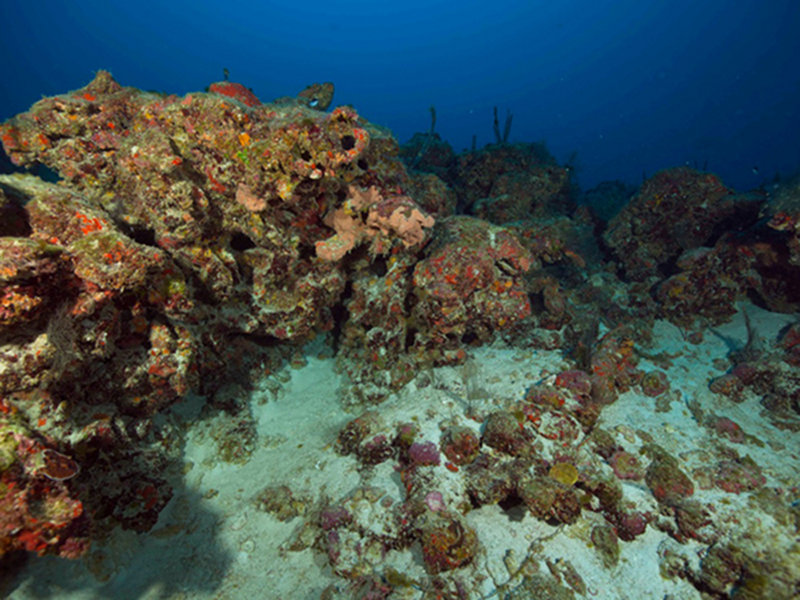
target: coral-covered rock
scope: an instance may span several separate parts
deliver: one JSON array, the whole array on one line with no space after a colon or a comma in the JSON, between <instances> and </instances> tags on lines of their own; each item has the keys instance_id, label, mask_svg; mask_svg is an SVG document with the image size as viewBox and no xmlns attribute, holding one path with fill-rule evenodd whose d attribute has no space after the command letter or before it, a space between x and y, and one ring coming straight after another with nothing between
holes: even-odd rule
<instances>
[{"instance_id":1,"label":"coral-covered rock","mask_svg":"<svg viewBox=\"0 0 800 600\"><path fill-rule=\"evenodd\" d=\"M620 554L620 550L617 533L614 528L608 525L598 525L593 528L591 532L591 540L605 567L612 568L618 564Z\"/></svg>"},{"instance_id":2,"label":"coral-covered rock","mask_svg":"<svg viewBox=\"0 0 800 600\"><path fill-rule=\"evenodd\" d=\"M552 264L561 264L581 269L586 268L586 261L583 255L591 255L596 261L600 261L599 250L593 241L592 225L579 219L562 216L555 216L547 218L528 219L524 221L512 223L507 226L515 233L521 244L531 253L532 259L531 277L538 276L538 271L544 266Z\"/></svg>"},{"instance_id":3,"label":"coral-covered rock","mask_svg":"<svg viewBox=\"0 0 800 600\"><path fill-rule=\"evenodd\" d=\"M416 442L412 443L407 452L407 460L410 466L435 466L439 465L441 461L439 451L436 445L432 442Z\"/></svg>"},{"instance_id":4,"label":"coral-covered rock","mask_svg":"<svg viewBox=\"0 0 800 600\"><path fill-rule=\"evenodd\" d=\"M796 571L793 565L796 561L792 553L777 551L769 549L765 552L762 546L753 546L738 541L712 544L701 556L699 571L696 575L699 585L715 594L748 600L760 598L791 598L797 595L797 577L790 574Z\"/></svg>"},{"instance_id":5,"label":"coral-covered rock","mask_svg":"<svg viewBox=\"0 0 800 600\"><path fill-rule=\"evenodd\" d=\"M345 527L353 521L353 516L345 507L338 505L325 507L320 513L319 518L319 526L325 531Z\"/></svg>"},{"instance_id":6,"label":"coral-covered rock","mask_svg":"<svg viewBox=\"0 0 800 600\"><path fill-rule=\"evenodd\" d=\"M436 574L464 566L472 562L475 557L479 547L477 535L474 531L459 514L443 510L433 511L429 510L423 513L421 517L415 522L426 570L432 574Z\"/></svg>"},{"instance_id":7,"label":"coral-covered rock","mask_svg":"<svg viewBox=\"0 0 800 600\"><path fill-rule=\"evenodd\" d=\"M27 199L15 193L13 188L5 188L0 182L0 236L5 237L27 237L30 233L30 228L26 211L25 213L24 205Z\"/></svg>"},{"instance_id":8,"label":"coral-covered rock","mask_svg":"<svg viewBox=\"0 0 800 600\"><path fill-rule=\"evenodd\" d=\"M723 395L736 402L740 402L742 399L740 395L743 389L742 381L735 375L731 373L726 373L709 381L709 390L715 393Z\"/></svg>"},{"instance_id":9,"label":"coral-covered rock","mask_svg":"<svg viewBox=\"0 0 800 600\"><path fill-rule=\"evenodd\" d=\"M358 394L358 400L373 403L383 400L390 391L401 387L415 374L415 365L426 357L415 357L408 353L408 341L413 328L408 316L410 310L408 302L415 259L406 254L395 254L387 259L379 257L372 263L362 256L357 261L357 268L351 277L351 295L345 304L347 311L347 320L343 326L341 348L338 358L354 385L352 390Z\"/></svg>"},{"instance_id":10,"label":"coral-covered rock","mask_svg":"<svg viewBox=\"0 0 800 600\"><path fill-rule=\"evenodd\" d=\"M466 485L467 491L473 503L479 506L486 504L495 504L501 502L514 492L516 474L512 466L495 457L484 454L480 454L475 460L466 467Z\"/></svg>"},{"instance_id":11,"label":"coral-covered rock","mask_svg":"<svg viewBox=\"0 0 800 600\"><path fill-rule=\"evenodd\" d=\"M746 439L746 435L740 426L732 420L726 417L718 417L713 419L710 424L712 431L734 443L743 443Z\"/></svg>"},{"instance_id":12,"label":"coral-covered rock","mask_svg":"<svg viewBox=\"0 0 800 600\"><path fill-rule=\"evenodd\" d=\"M455 465L466 465L473 461L477 456L480 450L480 438L477 433L472 428L463 426L451 426L444 431L440 442L440 446L443 452L449 461Z\"/></svg>"},{"instance_id":13,"label":"coral-covered rock","mask_svg":"<svg viewBox=\"0 0 800 600\"><path fill-rule=\"evenodd\" d=\"M511 222L569 212L573 207L570 197L570 183L568 170L555 166L534 166L524 171L516 171L500 175L494 182L490 191L491 196L479 199L472 208L475 215L496 224L503 224Z\"/></svg>"},{"instance_id":14,"label":"coral-covered rock","mask_svg":"<svg viewBox=\"0 0 800 600\"><path fill-rule=\"evenodd\" d=\"M496 330L509 328L530 314L530 304L520 276L531 267L530 255L509 231L470 217L450 217L440 221L433 241L426 250L425 257L414 267L413 292L416 302L411 315L417 325L415 345L431 349L455 349L462 343L476 338L484 341L490 339Z\"/></svg>"},{"instance_id":15,"label":"coral-covered rock","mask_svg":"<svg viewBox=\"0 0 800 600\"><path fill-rule=\"evenodd\" d=\"M622 509L610 511L608 516L611 523L613 524L620 539L624 541L631 541L640 535L644 533L650 520L647 514L637 511Z\"/></svg>"},{"instance_id":16,"label":"coral-covered rock","mask_svg":"<svg viewBox=\"0 0 800 600\"><path fill-rule=\"evenodd\" d=\"M794 324L782 332L779 341L779 345L784 353L784 360L789 364L795 366L800 366L800 324Z\"/></svg>"},{"instance_id":17,"label":"coral-covered rock","mask_svg":"<svg viewBox=\"0 0 800 600\"><path fill-rule=\"evenodd\" d=\"M102 71L90 85L75 93L42 100L28 113L18 116L2 126L7 151L18 165L40 160L58 172L76 189L89 191L101 200L79 211L85 218L70 216L78 229L116 229L141 243L162 248L182 267L172 270L178 276L190 271L213 300L229 302L236 309L227 313L225 327L253 332L260 320L260 332L283 339L306 335L331 316L327 310L344 286L338 270L311 264L311 254L301 259L298 243L308 249L331 234L321 221L329 208L336 205L341 184L336 181L337 169L351 164L367 146L369 137L352 111L342 108L328 114L299 107L277 107L226 102L226 96L212 93L188 95L184 98L155 96L119 86ZM31 146L30 140L39 136L49 141Z\"/></svg>"},{"instance_id":18,"label":"coral-covered rock","mask_svg":"<svg viewBox=\"0 0 800 600\"><path fill-rule=\"evenodd\" d=\"M505 190L511 187L511 182L516 175L521 175L524 179L529 171L542 173L542 169L555 168L556 161L543 144L497 144L459 155L455 176L459 194L465 207L470 210L478 199L498 196L506 192L493 193L494 186L506 174L511 174L511 180L505 180L501 187ZM528 196L528 202L532 201Z\"/></svg>"},{"instance_id":19,"label":"coral-covered rock","mask_svg":"<svg viewBox=\"0 0 800 600\"><path fill-rule=\"evenodd\" d=\"M643 395L654 397L659 396L669 390L670 384L668 377L663 371L658 370L655 370L644 373L641 378L640 383Z\"/></svg>"},{"instance_id":20,"label":"coral-covered rock","mask_svg":"<svg viewBox=\"0 0 800 600\"><path fill-rule=\"evenodd\" d=\"M453 180L456 163L456 156L450 144L440 138L438 134L429 132L427 133L415 133L408 142L404 143L400 149L400 156L410 169L434 174L448 181Z\"/></svg>"},{"instance_id":21,"label":"coral-covered rock","mask_svg":"<svg viewBox=\"0 0 800 600\"><path fill-rule=\"evenodd\" d=\"M411 197L415 198L423 210L436 218L455 215L456 207L456 194L444 181L435 175L422 173L412 175L404 186Z\"/></svg>"},{"instance_id":22,"label":"coral-covered rock","mask_svg":"<svg viewBox=\"0 0 800 600\"><path fill-rule=\"evenodd\" d=\"M558 387L563 388L581 398L586 398L591 396L591 377L584 371L577 369L571 369L562 372L557 375L554 384Z\"/></svg>"},{"instance_id":23,"label":"coral-covered rock","mask_svg":"<svg viewBox=\"0 0 800 600\"><path fill-rule=\"evenodd\" d=\"M172 498L172 487L162 479L150 478L142 478L135 482L131 482L127 489L114 499L112 514L123 528L141 532L149 531L155 524L161 511Z\"/></svg>"},{"instance_id":24,"label":"coral-covered rock","mask_svg":"<svg viewBox=\"0 0 800 600\"><path fill-rule=\"evenodd\" d=\"M388 438L385 435L379 434L368 439L359 447L358 456L363 465L375 465L387 460L395 455L395 451Z\"/></svg>"},{"instance_id":25,"label":"coral-covered rock","mask_svg":"<svg viewBox=\"0 0 800 600\"><path fill-rule=\"evenodd\" d=\"M527 477L517 483L516 492L525 504L532 515L540 519L549 521L553 520L569 524L574 522L580 516L581 506L578 494L574 488L549 477Z\"/></svg>"},{"instance_id":26,"label":"coral-covered rock","mask_svg":"<svg viewBox=\"0 0 800 600\"><path fill-rule=\"evenodd\" d=\"M0 561L7 552L26 549L40 555L54 554L67 558L77 558L87 550L90 544L88 524L84 507L74 486L74 478L80 473L80 466L73 457L48 446L27 424L17 405L8 400L0 399Z\"/></svg>"},{"instance_id":27,"label":"coral-covered rock","mask_svg":"<svg viewBox=\"0 0 800 600\"><path fill-rule=\"evenodd\" d=\"M234 99L248 106L253 107L262 104L252 91L241 84L228 81L222 81L210 84L208 90L209 92L223 95Z\"/></svg>"},{"instance_id":28,"label":"coral-covered rock","mask_svg":"<svg viewBox=\"0 0 800 600\"><path fill-rule=\"evenodd\" d=\"M794 266L800 266L800 179L796 179L790 183L780 187L774 197L764 209L764 213L769 219L767 224L769 228L788 235L787 246L789 253L788 263Z\"/></svg>"},{"instance_id":29,"label":"coral-covered rock","mask_svg":"<svg viewBox=\"0 0 800 600\"><path fill-rule=\"evenodd\" d=\"M636 456L628 452L622 451L617 451L609 458L609 463L617 477L621 479L640 480L644 477L645 471L644 467Z\"/></svg>"},{"instance_id":30,"label":"coral-covered rock","mask_svg":"<svg viewBox=\"0 0 800 600\"><path fill-rule=\"evenodd\" d=\"M705 317L715 324L723 322L736 312L736 301L741 298L748 286L748 274L755 276L750 267L750 261L746 253L734 252L723 243L713 248L700 247L685 251L675 260L678 272L662 281L656 289L656 297L665 316L671 320L683 325L688 325L699 316Z\"/></svg>"},{"instance_id":31,"label":"coral-covered rock","mask_svg":"<svg viewBox=\"0 0 800 600\"><path fill-rule=\"evenodd\" d=\"M73 497L65 486L54 484L41 479L26 480L12 470L6 470L0 476L0 541L0 556L14 550L27 550L41 555L54 554L67 558L77 558L87 550L89 545L87 521L82 517L84 510L81 501Z\"/></svg>"},{"instance_id":32,"label":"coral-covered rock","mask_svg":"<svg viewBox=\"0 0 800 600\"><path fill-rule=\"evenodd\" d=\"M0 337L5 337L22 325L31 326L46 319L59 301L52 293L52 289L66 289L76 281L71 276L71 268L63 247L32 239L17 237L2 237L0 241Z\"/></svg>"},{"instance_id":33,"label":"coral-covered rock","mask_svg":"<svg viewBox=\"0 0 800 600\"><path fill-rule=\"evenodd\" d=\"M371 436L376 434L383 426L382 420L376 411L366 411L354 419L348 422L338 434L336 446L338 452L345 455L357 453L361 444Z\"/></svg>"},{"instance_id":34,"label":"coral-covered rock","mask_svg":"<svg viewBox=\"0 0 800 600\"><path fill-rule=\"evenodd\" d=\"M314 520L319 530L315 546L325 553L329 565L337 575L353 580L370 573L385 564L388 552L393 549L406 547L412 540L411 526L405 527L398 506L387 506L379 501L384 494L379 488L359 487L346 497L333 504L324 507Z\"/></svg>"},{"instance_id":35,"label":"coral-covered rock","mask_svg":"<svg viewBox=\"0 0 800 600\"><path fill-rule=\"evenodd\" d=\"M795 312L800 304L800 265L793 263L792 239L782 227L786 224L778 219L757 222L736 236L722 236L713 247L698 247L684 251L676 258L672 274L658 285L656 296L666 316L679 324L687 324L699 315L715 323L723 322L736 312L736 301L746 297L755 298L770 310L778 312ZM745 228L750 223L745 218L738 228ZM746 200L745 204L756 204L754 200Z\"/></svg>"},{"instance_id":36,"label":"coral-covered rock","mask_svg":"<svg viewBox=\"0 0 800 600\"><path fill-rule=\"evenodd\" d=\"M615 401L619 393L626 391L640 380L642 374L637 368L638 361L633 351L633 340L629 337L632 333L622 326L605 334L597 343L590 356L591 382L591 396L584 404L580 412L577 416L585 426L594 422L599 414L599 408Z\"/></svg>"},{"instance_id":37,"label":"coral-covered rock","mask_svg":"<svg viewBox=\"0 0 800 600\"><path fill-rule=\"evenodd\" d=\"M669 505L673 505L690 496L694 493L694 486L691 480L681 469L676 459L661 451L656 451L656 455L647 469L645 476L645 481L653 494L657 501Z\"/></svg>"},{"instance_id":38,"label":"coral-covered rock","mask_svg":"<svg viewBox=\"0 0 800 600\"><path fill-rule=\"evenodd\" d=\"M678 527L678 539L681 541L687 539L699 539L705 541L706 535L701 530L712 523L709 512L703 504L694 500L687 500L675 507L675 520Z\"/></svg>"},{"instance_id":39,"label":"coral-covered rock","mask_svg":"<svg viewBox=\"0 0 800 600\"><path fill-rule=\"evenodd\" d=\"M352 261L351 292L346 302L348 318L343 328L341 362L354 384L353 391L361 402L374 403L405 384L421 365L458 363L466 358L463 344L492 339L497 331L513 327L530 313L530 305L522 276L530 266L529 255L509 231L469 217L449 217L437 221L432 242L421 250L422 261L412 253L420 251L420 245L413 244L407 248L398 236L392 237L397 244L387 258L354 251L347 259ZM427 232L420 221L420 231ZM389 248L384 244L378 251Z\"/></svg>"},{"instance_id":40,"label":"coral-covered rock","mask_svg":"<svg viewBox=\"0 0 800 600\"><path fill-rule=\"evenodd\" d=\"M721 460L717 465L714 475L714 482L717 487L727 492L736 494L757 489L766 483L766 479L762 474L760 468L754 460L748 456Z\"/></svg>"},{"instance_id":41,"label":"coral-covered rock","mask_svg":"<svg viewBox=\"0 0 800 600\"><path fill-rule=\"evenodd\" d=\"M628 278L638 281L663 273L664 267L678 257L684 250L712 244L727 225L736 222L740 228L743 222L754 222L761 199L739 198L713 174L699 172L683 166L659 172L644 183L638 193L622 211L613 218L603 236L606 242L614 251Z\"/></svg>"},{"instance_id":42,"label":"coral-covered rock","mask_svg":"<svg viewBox=\"0 0 800 600\"><path fill-rule=\"evenodd\" d=\"M512 413L503 411L497 411L489 415L485 421L482 442L486 445L500 452L514 456L529 454L531 450L532 437L528 431L522 427L520 419Z\"/></svg>"},{"instance_id":43,"label":"coral-covered rock","mask_svg":"<svg viewBox=\"0 0 800 600\"><path fill-rule=\"evenodd\" d=\"M374 411L366 411L356 418L347 423L338 435L336 445L337 451L343 454L355 454L362 465L369 466L378 464L396 455L396 446L384 430L384 426L378 413Z\"/></svg>"},{"instance_id":44,"label":"coral-covered rock","mask_svg":"<svg viewBox=\"0 0 800 600\"><path fill-rule=\"evenodd\" d=\"M538 409L559 409L563 407L567 401L568 395L558 388L562 384L569 385L573 372L567 372L566 376L562 378L562 373L556 377L555 386L544 384L537 384L530 387L526 390L524 402L531 406L528 412L532 412ZM584 375L587 375L583 371L578 371ZM576 380L580 377L576 375ZM586 379L588 383L588 375ZM588 387L590 389L590 381Z\"/></svg>"}]
</instances>

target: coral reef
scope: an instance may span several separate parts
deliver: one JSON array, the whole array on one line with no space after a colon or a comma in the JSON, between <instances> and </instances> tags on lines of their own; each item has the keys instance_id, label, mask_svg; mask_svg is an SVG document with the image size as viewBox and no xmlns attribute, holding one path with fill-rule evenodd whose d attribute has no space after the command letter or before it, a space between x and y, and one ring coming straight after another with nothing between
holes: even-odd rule
<instances>
[{"instance_id":1,"label":"coral reef","mask_svg":"<svg viewBox=\"0 0 800 600\"><path fill-rule=\"evenodd\" d=\"M226 80L182 97L141 92L100 71L86 87L45 99L0 126L3 148L18 167L45 165L61 178L57 185L30 175L0 176L0 562L25 551L75 559L115 527L148 532L171 499L184 436L164 415L192 393L206 397L199 417L216 452L208 464L244 466L264 445L248 394L284 363L301 370L310 360L301 346L319 335L346 379L340 400L358 416L338 428L331 457L360 483L345 494L298 490L293 482L263 482L247 502L265 519L301 521L283 551L315 551L330 573L347 583L322 595L389 599L393 592L460 599L488 579L480 570L489 564L480 520L499 517L511 530L520 522L585 542L599 567L618 569L634 540L658 534L662 575L717 597L790 597L793 584L789 532L797 532L797 488L777 479L763 459L763 433L730 409L761 413L765 425L793 435L800 429L800 327L788 316L800 306L800 195L794 182L776 188L774 195L736 194L713 175L681 167L659 172L604 227L587 206L579 206L569 168L559 166L543 145L500 143L458 154L431 130L400 147L388 131L364 120L350 107L332 108L333 84L313 84L294 97L265 103L244 85ZM571 597L588 595L587 572L544 552L545 538L532 541L523 560L502 556L508 580L492 579L497 597ZM667 353L650 347L656 325L669 328L685 353L713 334L728 351L688 395ZM696 428L675 434L703 440L690 450L665 444L634 424L644 410L669 414L681 399ZM747 502L780 525L783 552L758 550L745 536L765 542L766 532L732 525ZM479 375L469 354L491 342L514 348L518 372ZM764 340L739 304L746 298L786 319L780 333ZM375 405L409 388L427 403L418 415L394 402L388 413ZM715 328L743 313L749 340L740 347ZM626 186L609 184L584 198L629 196ZM606 417L627 400L625 422L609 426ZM446 381L441 365L461 369L462 381ZM512 382L501 395L486 391L502 377ZM412 566L408 575L386 561L400 556ZM371 486L383 476L392 490ZM775 453L792 449L771 439Z\"/></svg>"}]
</instances>

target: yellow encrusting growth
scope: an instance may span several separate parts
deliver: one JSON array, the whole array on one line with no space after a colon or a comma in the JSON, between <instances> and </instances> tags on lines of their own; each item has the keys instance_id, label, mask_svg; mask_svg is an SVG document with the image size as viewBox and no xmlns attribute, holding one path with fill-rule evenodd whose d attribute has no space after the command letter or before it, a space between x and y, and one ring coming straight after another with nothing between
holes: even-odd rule
<instances>
[{"instance_id":1,"label":"yellow encrusting growth","mask_svg":"<svg viewBox=\"0 0 800 600\"><path fill-rule=\"evenodd\" d=\"M570 463L555 463L550 469L548 475L553 479L567 486L571 486L577 482L578 478L578 472L575 466Z\"/></svg>"}]
</instances>

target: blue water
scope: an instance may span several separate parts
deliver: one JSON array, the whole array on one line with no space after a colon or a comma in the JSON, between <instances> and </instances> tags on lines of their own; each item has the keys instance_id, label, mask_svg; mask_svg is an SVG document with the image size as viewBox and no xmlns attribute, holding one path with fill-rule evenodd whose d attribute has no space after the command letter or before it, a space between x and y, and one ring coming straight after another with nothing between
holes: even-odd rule
<instances>
[{"instance_id":1,"label":"blue water","mask_svg":"<svg viewBox=\"0 0 800 600\"><path fill-rule=\"evenodd\" d=\"M258 2L111 2L94 0L26 2L7 0L0 2L0 52L4 71L0 83L0 121L27 109L36 99L86 85L95 69L108 69L122 85L183 94L222 79L223 68L229 69L231 79L251 87L263 101L295 94L311 82L331 80L337 85L334 104L351 103L368 119L391 128L400 142L429 127L429 105L437 107L437 132L459 151L470 146L473 134L480 145L493 141L492 108L514 113L510 141L545 141L560 162L577 162L579 183L585 189L612 178L636 184L659 168L687 164L717 172L729 186L746 190L795 171L800 162L800 4L795 0L669 0L442 1Z\"/></svg>"}]
</instances>

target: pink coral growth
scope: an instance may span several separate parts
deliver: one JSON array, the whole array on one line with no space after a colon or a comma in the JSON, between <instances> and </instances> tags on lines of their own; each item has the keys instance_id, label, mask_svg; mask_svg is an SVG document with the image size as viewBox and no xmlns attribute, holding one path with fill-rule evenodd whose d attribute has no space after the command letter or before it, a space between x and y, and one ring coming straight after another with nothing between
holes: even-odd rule
<instances>
[{"instance_id":1,"label":"pink coral growth","mask_svg":"<svg viewBox=\"0 0 800 600\"><path fill-rule=\"evenodd\" d=\"M326 531L339 528L348 525L353 519L352 515L342 506L330 506L321 511L319 519L320 527Z\"/></svg>"},{"instance_id":2,"label":"pink coral growth","mask_svg":"<svg viewBox=\"0 0 800 600\"><path fill-rule=\"evenodd\" d=\"M440 464L440 455L436 445L432 442L415 442L409 447L408 454L409 462L415 465L429 465L434 466Z\"/></svg>"},{"instance_id":3,"label":"pink coral growth","mask_svg":"<svg viewBox=\"0 0 800 600\"><path fill-rule=\"evenodd\" d=\"M368 238L375 238L379 233L385 236L396 235L406 248L421 243L425 238L424 229L432 227L435 221L433 217L427 214L409 197L396 195L384 198L376 187L372 186L365 191L349 186L349 197L344 206L336 210L326 218L326 223L336 231L335 235L327 239L316 243L317 256L325 260L334 261L340 259L358 244ZM380 242L376 241L375 248L378 252L383 251Z\"/></svg>"},{"instance_id":4,"label":"pink coral growth","mask_svg":"<svg viewBox=\"0 0 800 600\"><path fill-rule=\"evenodd\" d=\"M241 204L250 211L255 212L263 210L267 207L266 200L255 195L251 188L243 183L239 183L236 193L236 201Z\"/></svg>"},{"instance_id":5,"label":"pink coral growth","mask_svg":"<svg viewBox=\"0 0 800 600\"><path fill-rule=\"evenodd\" d=\"M430 510L435 512L442 511L446 508L444 503L443 496L440 491L433 491L428 493L425 497L425 502L427 506Z\"/></svg>"}]
</instances>

